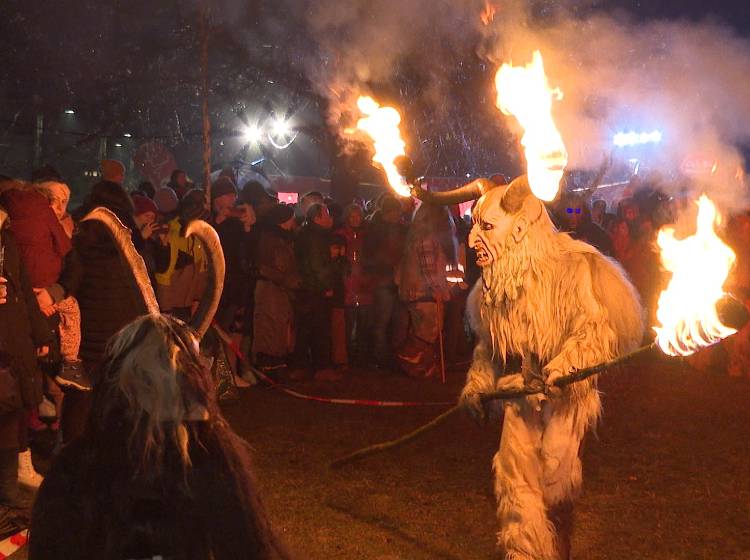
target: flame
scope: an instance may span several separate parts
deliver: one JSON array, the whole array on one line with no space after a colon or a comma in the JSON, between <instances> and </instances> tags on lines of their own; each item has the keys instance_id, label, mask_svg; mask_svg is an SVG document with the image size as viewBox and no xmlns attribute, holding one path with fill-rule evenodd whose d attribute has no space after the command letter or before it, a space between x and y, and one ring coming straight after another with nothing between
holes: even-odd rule
<instances>
[{"instance_id":1,"label":"flame","mask_svg":"<svg viewBox=\"0 0 750 560\"><path fill-rule=\"evenodd\" d=\"M553 98L562 99L562 92L558 89L550 89L544 69L542 56L539 51L535 51L531 63L523 67L503 64L496 74L495 81L497 92L497 106L505 114L515 116L525 131L521 141L525 151L529 183L532 191L540 200L552 201L557 194L568 156L562 138L553 121L551 111Z\"/></svg>"},{"instance_id":2,"label":"flame","mask_svg":"<svg viewBox=\"0 0 750 560\"><path fill-rule=\"evenodd\" d=\"M664 228L658 234L657 243L661 249L662 265L673 274L666 290L662 291L658 300L657 319L661 326L653 328L657 334L657 344L668 355L689 355L736 332L736 330L723 325L718 318L716 304L724 295L722 287L735 260L735 253L716 235L714 227L720 220L714 204L705 194L699 198L696 234L681 240L675 239L675 228Z\"/></svg>"},{"instance_id":3,"label":"flame","mask_svg":"<svg viewBox=\"0 0 750 560\"><path fill-rule=\"evenodd\" d=\"M497 9L489 0L485 0L485 5L480 17L481 20L484 25L489 25L494 19Z\"/></svg>"},{"instance_id":4,"label":"flame","mask_svg":"<svg viewBox=\"0 0 750 560\"><path fill-rule=\"evenodd\" d=\"M394 162L397 157L405 155L405 143L400 134L399 125L401 121L401 116L395 108L389 107L381 107L372 97L360 96L357 102L358 109L366 116L359 119L356 126L358 130L365 132L373 141L375 153L373 156L372 161L380 165L386 173L388 183L397 194L404 197L410 196L410 187L398 172Z\"/></svg>"}]
</instances>

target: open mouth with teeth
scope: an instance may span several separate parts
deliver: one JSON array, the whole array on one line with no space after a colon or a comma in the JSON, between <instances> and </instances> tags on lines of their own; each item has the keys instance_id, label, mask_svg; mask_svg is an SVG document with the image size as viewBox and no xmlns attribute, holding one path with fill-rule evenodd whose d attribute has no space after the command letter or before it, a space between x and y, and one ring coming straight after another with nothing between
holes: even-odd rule
<instances>
[{"instance_id":1,"label":"open mouth with teeth","mask_svg":"<svg viewBox=\"0 0 750 560\"><path fill-rule=\"evenodd\" d=\"M491 260L489 252L487 251L481 243L478 243L474 246L477 256L476 264L480 267L486 266L490 264Z\"/></svg>"}]
</instances>

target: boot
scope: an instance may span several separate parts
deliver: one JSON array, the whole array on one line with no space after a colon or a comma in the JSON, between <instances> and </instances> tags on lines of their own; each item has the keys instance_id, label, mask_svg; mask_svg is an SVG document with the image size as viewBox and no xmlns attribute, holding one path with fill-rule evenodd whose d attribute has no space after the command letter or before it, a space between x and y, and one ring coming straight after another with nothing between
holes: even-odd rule
<instances>
[{"instance_id":1,"label":"boot","mask_svg":"<svg viewBox=\"0 0 750 560\"><path fill-rule=\"evenodd\" d=\"M22 453L18 453L18 470L17 472L18 482L23 485L35 489L39 487L44 479L34 468L30 449L28 449Z\"/></svg>"},{"instance_id":2,"label":"boot","mask_svg":"<svg viewBox=\"0 0 750 560\"><path fill-rule=\"evenodd\" d=\"M31 505L31 500L20 490L18 482L18 459L19 455L16 449L2 449L0 452L0 504L16 509L28 509Z\"/></svg>"}]
</instances>

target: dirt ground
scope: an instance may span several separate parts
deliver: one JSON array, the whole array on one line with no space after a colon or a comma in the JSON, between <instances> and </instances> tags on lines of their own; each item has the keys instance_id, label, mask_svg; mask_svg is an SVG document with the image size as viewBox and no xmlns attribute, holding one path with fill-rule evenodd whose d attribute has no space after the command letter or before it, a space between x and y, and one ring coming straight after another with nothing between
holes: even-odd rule
<instances>
[{"instance_id":1,"label":"dirt ground","mask_svg":"<svg viewBox=\"0 0 750 560\"><path fill-rule=\"evenodd\" d=\"M458 416L411 445L337 470L328 469L328 461L364 446L397 437L431 419L447 407L387 409L324 404L295 399L272 389L254 387L243 391L239 400L223 406L228 420L254 446L257 475L273 520L298 558L308 560L359 559L366 560L493 559L496 526L490 464L499 436L499 424L479 428L467 416ZM750 559L750 426L748 411L750 379L697 373L683 363L646 360L602 380L604 415L596 435L588 439L584 455L584 493L578 504L573 557L582 560L683 559ZM460 390L464 372L451 372L447 385L428 380L420 381L378 371L357 371L340 382L297 382L295 390L328 396L404 400L453 400Z\"/></svg>"}]
</instances>

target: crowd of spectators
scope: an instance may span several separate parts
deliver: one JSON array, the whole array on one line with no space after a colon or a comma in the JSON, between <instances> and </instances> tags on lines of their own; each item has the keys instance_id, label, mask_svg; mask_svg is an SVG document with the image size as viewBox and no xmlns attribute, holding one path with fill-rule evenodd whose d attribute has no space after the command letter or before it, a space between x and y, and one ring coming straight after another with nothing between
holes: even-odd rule
<instances>
[{"instance_id":1,"label":"crowd of spectators","mask_svg":"<svg viewBox=\"0 0 750 560\"><path fill-rule=\"evenodd\" d=\"M91 379L100 364L109 338L146 311L127 268L105 225L80 219L97 206L109 209L129 231L134 247L143 258L162 313L188 322L207 288L207 256L199 241L183 236L186 225L197 218L208 221L217 230L225 257L226 276L215 324L221 335L214 338L215 367L223 363L235 388L259 382L335 381L358 369L378 369L419 378L439 378L447 367L468 363L471 341L463 319L467 291L479 276L472 248L466 245L471 222L455 208L419 204L386 192L372 200L335 201L319 192L304 193L295 206L282 203L268 185L252 180L238 187L235 172L227 168L211 186L210 195L192 184L184 171L174 170L168 184L156 189L149 182L128 193L122 185L126 170L119 161L102 161L102 180L93 185L80 208L69 211L70 190L51 166L36 172L32 182L0 177L0 218L9 217L2 232L0 336L0 394L18 380L19 391L10 397L0 396L0 504L24 506L18 483L36 488L43 479L34 469L28 449L28 430L59 430L59 444L67 444L84 431L91 404ZM639 291L652 326L659 292L663 284L655 235L691 201L667 197L655 186L639 185L613 206L597 196L595 188L584 194L567 193L548 208L557 226L619 261ZM750 245L750 214L733 215L726 232L740 260L731 280L734 293L747 302L750 298L747 249ZM732 361L732 372L748 371L745 356ZM48 424L39 418L60 418Z\"/></svg>"}]
</instances>

